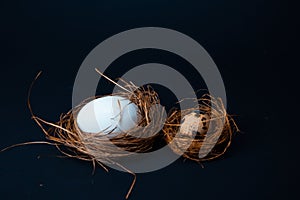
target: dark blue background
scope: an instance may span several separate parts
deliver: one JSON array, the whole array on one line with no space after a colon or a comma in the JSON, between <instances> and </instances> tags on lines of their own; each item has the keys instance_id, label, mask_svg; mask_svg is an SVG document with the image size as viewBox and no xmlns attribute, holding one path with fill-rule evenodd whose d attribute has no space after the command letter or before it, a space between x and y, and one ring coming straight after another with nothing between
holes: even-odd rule
<instances>
[{"instance_id":1,"label":"dark blue background","mask_svg":"<svg viewBox=\"0 0 300 200\"><path fill-rule=\"evenodd\" d=\"M228 113L238 114L237 121L242 132L235 137L233 144L224 157L212 162L204 163L204 170L198 164L180 159L168 167L155 172L139 175L130 199L272 199L280 197L290 199L295 195L299 175L297 171L297 133L297 124L292 122L296 113L298 99L293 94L298 90L292 90L289 84L295 82L296 75L289 72L298 65L290 58L296 29L299 24L295 23L291 5L286 1L263 1L259 0L247 1L170 1L92 1L88 3L74 0L70 1L1 1L0 7L1 77L1 136L0 149L12 144L28 141L44 140L43 133L31 119L26 104L27 91L32 80L39 70L43 70L43 74L35 86L32 95L32 103L35 113L49 121L56 121L62 112L67 112L71 107L71 92L76 73L85 56L100 42L117 33L133 28L148 26L155 26L173 29L188 35L197 41L207 50L218 66L224 80L228 98ZM53 146L33 145L13 149L0 154L0 199L124 199L132 179L130 175L113 170L106 174L100 167L93 176L91 163L70 159L56 158L60 154ZM125 59L123 64L129 66L155 60L179 66L182 61L174 62L169 55L160 56L157 52L138 53L136 58L133 53ZM112 72L111 76L118 76Z\"/></svg>"}]
</instances>

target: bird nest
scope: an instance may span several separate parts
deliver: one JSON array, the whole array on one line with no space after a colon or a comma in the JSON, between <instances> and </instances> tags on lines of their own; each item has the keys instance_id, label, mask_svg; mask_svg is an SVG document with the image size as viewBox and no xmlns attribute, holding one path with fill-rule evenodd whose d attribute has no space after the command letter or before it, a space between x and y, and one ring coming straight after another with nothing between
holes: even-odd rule
<instances>
[{"instance_id":1,"label":"bird nest","mask_svg":"<svg viewBox=\"0 0 300 200\"><path fill-rule=\"evenodd\" d=\"M110 163L113 164L113 159L116 158L130 155L133 152L138 153L150 151L155 140L156 135L147 138L141 137L135 137L136 135L141 136L144 132L139 128L142 127L146 129L151 120L156 121L160 121L160 118L151 119L149 110L152 104L159 104L159 100L156 92L149 87L136 89L134 92L134 96L132 93L121 93L116 95L130 99L132 103L136 104L138 108L138 115L140 116L137 128L133 128L125 132L116 133L110 132L109 134L101 132L94 134L81 131L77 124L76 117L82 107L95 98L90 98L84 101L79 105L65 114L61 115L60 120L56 123L49 123L35 116L33 117L39 125L45 124L51 126L47 130L41 126L48 140L52 141L64 147L63 153L71 157L75 157L80 159L87 160ZM122 151L117 150L116 146L122 149ZM102 97L95 97L100 98Z\"/></svg>"},{"instance_id":2,"label":"bird nest","mask_svg":"<svg viewBox=\"0 0 300 200\"><path fill-rule=\"evenodd\" d=\"M113 82L123 89L123 91L109 96L120 96L128 99L138 107L138 114L139 118L138 122L138 126L131 129L125 132L115 133L111 132L107 133L102 132L96 133L89 133L81 131L78 126L76 118L81 108L94 99L103 97L105 96L99 96L88 98L65 114L61 114L60 119L55 123L48 122L37 116L33 113L29 99L28 104L33 120L37 123L44 133L47 140L46 144L51 144L56 146L58 150L68 157L71 157L87 161L92 161L94 168L96 163L100 165L108 172L107 168L102 164L112 164L117 165L135 176L130 170L125 168L115 161L119 158L128 156L133 153L141 153L150 151L158 134L148 137L143 137L144 132L154 131L157 129L156 124L162 124L162 115L156 113L155 118L151 116L153 113L149 109L154 105L159 105L160 101L157 94L150 86L138 87L131 83L121 80L124 86L118 84L101 73L101 75ZM135 178L126 197L127 198L134 184ZM29 93L30 96L32 85L31 87ZM40 74L39 73L35 80L37 79ZM153 126L147 126L151 123Z\"/></svg>"},{"instance_id":3,"label":"bird nest","mask_svg":"<svg viewBox=\"0 0 300 200\"><path fill-rule=\"evenodd\" d=\"M205 161L214 159L224 154L230 145L231 143L234 130L238 130L236 124L231 116L227 114L221 99L214 98L207 94L196 100L200 104L196 107L183 110L173 110L169 116L166 122L163 130L166 141L174 152L181 155L186 158L196 161ZM197 129L198 125L194 130L189 130L189 132L183 131L181 128L185 122L190 127L194 127L194 122L198 123L202 123L201 130ZM194 112L197 120L185 120L180 117L189 115ZM179 134L174 142L172 142L178 132Z\"/></svg>"}]
</instances>

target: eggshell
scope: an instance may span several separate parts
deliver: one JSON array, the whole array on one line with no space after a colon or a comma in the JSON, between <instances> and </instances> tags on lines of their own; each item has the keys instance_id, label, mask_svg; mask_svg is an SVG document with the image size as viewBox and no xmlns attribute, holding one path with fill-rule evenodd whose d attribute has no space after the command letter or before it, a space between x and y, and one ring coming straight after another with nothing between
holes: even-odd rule
<instances>
[{"instance_id":1,"label":"eggshell","mask_svg":"<svg viewBox=\"0 0 300 200\"><path fill-rule=\"evenodd\" d=\"M206 114L203 114L198 111L195 111L183 117L180 128L180 132L185 135L188 136L193 137L198 131L200 134L204 134L208 130L209 122L210 117Z\"/></svg>"},{"instance_id":2,"label":"eggshell","mask_svg":"<svg viewBox=\"0 0 300 200\"><path fill-rule=\"evenodd\" d=\"M99 133L104 135L110 133L118 133L125 132L137 126L138 118L138 107L128 99L120 96L107 96L99 98L93 100L82 107L77 116L77 124L80 130L84 132L93 133Z\"/></svg>"}]
</instances>

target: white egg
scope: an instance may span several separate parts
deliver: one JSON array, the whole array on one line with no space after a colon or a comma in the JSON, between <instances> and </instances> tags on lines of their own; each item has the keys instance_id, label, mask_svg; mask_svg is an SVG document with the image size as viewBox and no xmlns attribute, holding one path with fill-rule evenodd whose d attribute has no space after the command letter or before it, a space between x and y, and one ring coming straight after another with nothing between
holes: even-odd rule
<instances>
[{"instance_id":1,"label":"white egg","mask_svg":"<svg viewBox=\"0 0 300 200\"><path fill-rule=\"evenodd\" d=\"M138 107L128 99L120 96L107 96L95 99L83 106L79 112L76 119L79 129L84 132L93 133L100 133L104 135L110 133L118 133L125 132L137 126L138 120Z\"/></svg>"}]
</instances>

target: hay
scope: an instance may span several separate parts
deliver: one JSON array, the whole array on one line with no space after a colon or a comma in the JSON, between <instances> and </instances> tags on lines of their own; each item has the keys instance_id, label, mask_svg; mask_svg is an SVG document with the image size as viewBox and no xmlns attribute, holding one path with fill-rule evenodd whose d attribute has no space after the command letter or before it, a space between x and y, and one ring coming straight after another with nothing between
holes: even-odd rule
<instances>
[{"instance_id":1,"label":"hay","mask_svg":"<svg viewBox=\"0 0 300 200\"><path fill-rule=\"evenodd\" d=\"M171 148L175 153L179 154L188 159L190 159L198 162L211 160L219 157L225 153L231 143L234 130L239 131L232 117L228 115L225 109L221 99L216 99L207 94L202 96L202 98L194 100L199 102L199 107L191 108L184 110L174 110L170 113L168 118L163 129L165 139ZM201 133L197 130L195 138L191 141L191 133L187 135L187 134L181 132L178 139L176 139L176 142L171 142L182 125L182 121L181 116L186 116L195 111L197 111L209 117L201 121L206 123L211 129L210 134L206 134L207 130ZM201 148L201 152L208 152L207 156L199 154ZM182 147L187 145L190 141L191 143L187 150ZM215 145L214 142L217 138L217 142ZM212 144L214 146L211 150Z\"/></svg>"}]
</instances>

